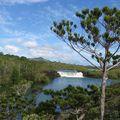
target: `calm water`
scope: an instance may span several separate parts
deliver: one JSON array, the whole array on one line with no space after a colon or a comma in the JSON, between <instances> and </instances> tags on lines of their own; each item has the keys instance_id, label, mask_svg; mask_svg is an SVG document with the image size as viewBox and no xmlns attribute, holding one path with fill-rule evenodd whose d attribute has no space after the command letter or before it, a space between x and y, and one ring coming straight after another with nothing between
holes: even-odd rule
<instances>
[{"instance_id":1,"label":"calm water","mask_svg":"<svg viewBox=\"0 0 120 120\"><path fill-rule=\"evenodd\" d=\"M88 85L95 85L100 86L101 84L101 79L89 78L68 78L60 77L55 79L51 82L51 83L45 86L44 89L48 89L59 90L64 88L68 86L69 85L75 86L79 86L85 88L87 88ZM36 99L36 104L37 104L42 101L44 101L48 99L52 99L51 98L50 96L47 96L41 93L41 94L38 95ZM111 85L116 83L119 81L115 80L108 80L107 83L107 85Z\"/></svg>"}]
</instances>

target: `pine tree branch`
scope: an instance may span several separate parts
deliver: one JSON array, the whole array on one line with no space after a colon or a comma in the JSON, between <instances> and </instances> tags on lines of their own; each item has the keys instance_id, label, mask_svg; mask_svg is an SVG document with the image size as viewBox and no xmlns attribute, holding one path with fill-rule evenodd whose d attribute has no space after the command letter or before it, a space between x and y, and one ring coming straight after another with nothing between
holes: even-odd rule
<instances>
[{"instance_id":1,"label":"pine tree branch","mask_svg":"<svg viewBox=\"0 0 120 120\"><path fill-rule=\"evenodd\" d=\"M71 43L70 41L70 44L66 42L66 41L63 37L59 37L58 35L58 38L62 39L63 43L64 42L71 48L76 52L83 58L93 66L96 68L100 70L103 70L101 68L97 66L84 56L80 53L82 51L77 51Z\"/></svg>"},{"instance_id":2,"label":"pine tree branch","mask_svg":"<svg viewBox=\"0 0 120 120\"><path fill-rule=\"evenodd\" d=\"M108 71L116 67L120 64L120 60L119 62L112 66L107 69L107 71Z\"/></svg>"},{"instance_id":3,"label":"pine tree branch","mask_svg":"<svg viewBox=\"0 0 120 120\"><path fill-rule=\"evenodd\" d=\"M116 50L107 60L109 60L118 52L120 48L120 43Z\"/></svg>"}]
</instances>

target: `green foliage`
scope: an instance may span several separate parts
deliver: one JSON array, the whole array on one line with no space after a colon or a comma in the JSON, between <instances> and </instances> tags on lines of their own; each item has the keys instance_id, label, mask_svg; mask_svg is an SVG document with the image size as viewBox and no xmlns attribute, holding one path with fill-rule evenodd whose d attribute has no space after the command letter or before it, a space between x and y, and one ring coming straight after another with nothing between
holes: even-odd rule
<instances>
[{"instance_id":1,"label":"green foliage","mask_svg":"<svg viewBox=\"0 0 120 120\"><path fill-rule=\"evenodd\" d=\"M89 86L89 90L78 87L68 86L68 87L62 90L58 91L48 90L44 90L44 94L49 95L51 95L52 98L53 99L48 101L40 103L37 109L36 108L36 113L39 114L43 113L46 114L46 113L55 115L57 118L60 114L61 117L61 112L65 114L69 114L67 119L69 119L74 120L77 116L78 118L81 117L84 113L87 117L87 115L91 109L95 108L99 103L98 101L100 98L100 93L98 88L94 86ZM61 110L59 112L55 110L57 106L59 106Z\"/></svg>"},{"instance_id":2,"label":"green foliage","mask_svg":"<svg viewBox=\"0 0 120 120\"><path fill-rule=\"evenodd\" d=\"M101 93L99 88L95 86L88 86L88 89L84 89L80 87L78 87L68 86L68 87L62 90L57 91L51 90L44 90L44 94L49 95L51 95L52 99L53 100L48 100L39 104L39 105L37 108L35 113L41 115L51 114L57 118L64 120L75 120L84 114L85 114L84 118L82 119L89 120L99 120L100 108L99 106L100 104L99 100L100 98ZM120 84L116 84L118 85L115 85L107 87L106 92L106 104L105 119L108 120L114 120L112 119L118 120L120 117L120 95L119 97L120 91ZM60 108L58 112L57 109L58 106Z\"/></svg>"},{"instance_id":3,"label":"green foliage","mask_svg":"<svg viewBox=\"0 0 120 120\"><path fill-rule=\"evenodd\" d=\"M91 70L90 72L90 70L86 72L87 75L86 76L93 78L101 78L102 74L100 71L96 70Z\"/></svg>"},{"instance_id":4,"label":"green foliage","mask_svg":"<svg viewBox=\"0 0 120 120\"><path fill-rule=\"evenodd\" d=\"M109 78L116 79L120 80L120 69L118 68L119 69L114 69L110 71L109 70L108 76Z\"/></svg>"},{"instance_id":5,"label":"green foliage","mask_svg":"<svg viewBox=\"0 0 120 120\"><path fill-rule=\"evenodd\" d=\"M46 90L43 92L47 95L51 95L52 99L44 102L40 103L38 107L34 110L33 100L29 100L26 96L28 90L31 86L31 83L28 81L33 81L37 83L47 83L55 77L58 77L57 70L62 69L74 69L82 71L85 75L93 77L97 77L101 76L101 72L96 70L92 71L80 66L63 64L54 62L44 61L39 62L39 61L28 60L27 58L7 55L0 54L0 82L1 86L0 87L6 85L8 88L0 97L0 119L2 120L15 119L17 114L19 113L23 116L25 120L28 119L41 119L40 116L44 116L44 114L52 115L53 118L58 119L61 115L61 110L63 114L66 113L68 114L66 119L70 120L74 120L83 117L84 119L95 120L99 119L98 114L99 116L99 106L100 92L99 88L93 86L89 86L87 90L80 87L75 87L69 86L61 91ZM82 56L79 51L84 50L91 53L93 59L95 59L101 66L101 68L110 67L105 65L107 64L112 65L117 64L120 60L120 55L116 55L120 47L120 10L116 8L111 8L105 7L101 9L97 8L92 9L94 10L85 9L80 12L77 12L76 15L80 21L78 25L72 21L67 20L63 20L59 23L55 22L53 23L53 27L50 29L59 36L69 46L76 51ZM120 98L119 96L120 92L119 87L113 87L107 88L106 93L106 104L105 119L107 120L120 119ZM120 77L119 67L118 69L114 69L109 72L108 75L110 78L114 78L116 79ZM23 80L27 80L28 83L18 85L18 80L20 84ZM103 48L105 55L98 51ZM86 33L82 35L78 32L82 30ZM115 44L117 46L115 51L110 47L114 47ZM60 111L56 111L56 107L60 107ZM45 116L44 119L49 119L48 116ZM78 27L80 23L81 27ZM12 87L8 87L7 84L10 86Z\"/></svg>"},{"instance_id":6,"label":"green foliage","mask_svg":"<svg viewBox=\"0 0 120 120\"><path fill-rule=\"evenodd\" d=\"M12 90L16 92L16 95L23 96L27 96L28 93L31 88L31 84L32 86L33 82L29 81L30 82L26 81L21 81L23 82L19 82L19 84L17 84L11 87Z\"/></svg>"},{"instance_id":7,"label":"green foliage","mask_svg":"<svg viewBox=\"0 0 120 120\"><path fill-rule=\"evenodd\" d=\"M0 83L1 85L5 85L10 84L11 86L14 82L14 84L19 84L19 82L24 80L37 82L38 83L47 83L54 79L55 77L59 77L59 76L56 71L59 70L65 69L70 70L76 70L82 72L83 72L84 76L89 77L100 78L101 76L100 72L96 70L92 71L94 70L89 69L89 67L86 67L78 65L67 64L58 62L42 61L35 61L27 59L27 58L8 55L3 55L1 56L0 57ZM120 79L120 75L119 69L114 69L110 71L109 78L112 79ZM82 41L82 38L81 39Z\"/></svg>"},{"instance_id":8,"label":"green foliage","mask_svg":"<svg viewBox=\"0 0 120 120\"><path fill-rule=\"evenodd\" d=\"M28 115L24 117L23 116L23 120L55 120L53 115L49 114L38 116L40 115L35 114L31 114L29 115Z\"/></svg>"},{"instance_id":9,"label":"green foliage","mask_svg":"<svg viewBox=\"0 0 120 120\"><path fill-rule=\"evenodd\" d=\"M49 83L50 81L49 77L44 73L42 73L38 76L40 77L36 79L35 82L45 84Z\"/></svg>"},{"instance_id":10,"label":"green foliage","mask_svg":"<svg viewBox=\"0 0 120 120\"><path fill-rule=\"evenodd\" d=\"M32 81L37 81L47 83L52 79L58 76L57 72L54 70L58 67L56 65L57 63L48 62L40 61L41 62L30 60L24 57L21 57L9 55L3 55L1 56L0 57L0 84L4 85L11 84L11 85L13 84L17 84L21 81L23 80ZM53 68L52 66L54 65L55 67ZM52 72L51 73L51 74L48 73Z\"/></svg>"},{"instance_id":11,"label":"green foliage","mask_svg":"<svg viewBox=\"0 0 120 120\"><path fill-rule=\"evenodd\" d=\"M19 73L18 69L14 67L12 73L11 72L11 77L10 78L14 85L17 81L18 83L19 77Z\"/></svg>"},{"instance_id":12,"label":"green foliage","mask_svg":"<svg viewBox=\"0 0 120 120\"><path fill-rule=\"evenodd\" d=\"M120 47L120 10L116 8L112 8L104 7L101 9L97 8L91 9L93 10L86 9L76 12L76 15L79 21L81 21L77 24L74 23L77 23L69 20L63 20L60 22L54 22L53 26L51 28L52 31L57 35L70 47L77 52L81 56L84 58L88 58L86 56L82 55L81 51L90 53L95 60L99 63L102 68L103 66L103 64L107 62L111 65L112 63L113 65L119 62L120 58L120 57L117 53ZM100 51L101 48L105 54L101 54ZM116 48L115 48L111 50L111 47L115 47L113 46L116 45ZM84 34L81 34L80 31L84 31ZM80 23L80 27L79 25Z\"/></svg>"},{"instance_id":13,"label":"green foliage","mask_svg":"<svg viewBox=\"0 0 120 120\"><path fill-rule=\"evenodd\" d=\"M45 95L51 95L53 100L49 100L41 103L37 107L34 103L34 99L36 98L29 99L27 96L28 91L34 83L31 81L23 80L18 82L20 83L9 88L8 86L8 91L0 96L0 119L2 120L6 120L10 119L15 120L17 114L19 113L23 116L23 120L33 119L40 120L55 120L59 118L59 119L66 120L64 119L71 120L75 120L77 116L78 117L82 117L80 116L85 115L84 117L85 119L94 120L98 120L99 118L100 111L99 109L100 89L95 86L88 86L88 89L84 89L80 87L76 87L70 86L62 90L58 91L48 90L44 90ZM120 100L119 93L120 95L120 90L119 83L118 85L112 86L107 88L106 93L106 98L107 96L106 102L106 106L105 119L116 119L120 117L119 114L120 116L119 110L120 106L119 102ZM59 106L62 111L56 111L56 106ZM45 71L43 73L48 75L53 73L46 71ZM85 70L87 69L82 69Z\"/></svg>"},{"instance_id":14,"label":"green foliage","mask_svg":"<svg viewBox=\"0 0 120 120\"><path fill-rule=\"evenodd\" d=\"M15 86L9 89L9 92L5 94L0 94L0 120L16 120L16 117L19 113L21 116L25 116L27 114L31 114L34 110L35 106L34 102L34 98L31 99L26 96L27 91L30 87L30 85L28 85L29 83L28 84L26 83L24 84L22 84L18 86Z\"/></svg>"},{"instance_id":15,"label":"green foliage","mask_svg":"<svg viewBox=\"0 0 120 120\"><path fill-rule=\"evenodd\" d=\"M32 114L28 115L24 117L23 116L23 120L40 120L40 117L36 114Z\"/></svg>"}]
</instances>

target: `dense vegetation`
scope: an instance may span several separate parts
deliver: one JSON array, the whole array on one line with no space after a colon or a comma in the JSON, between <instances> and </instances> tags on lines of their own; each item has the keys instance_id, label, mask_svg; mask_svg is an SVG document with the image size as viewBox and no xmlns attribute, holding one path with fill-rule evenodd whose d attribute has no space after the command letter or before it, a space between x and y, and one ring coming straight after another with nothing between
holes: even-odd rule
<instances>
[{"instance_id":1,"label":"dense vegetation","mask_svg":"<svg viewBox=\"0 0 120 120\"><path fill-rule=\"evenodd\" d=\"M93 120L93 112L95 118L96 116L96 120L98 119L99 111L99 104L100 92L98 88L96 87L89 87L90 91L88 91L82 88L78 87L74 88L75 87L69 86L61 91L55 91L57 92L50 90L44 91L46 95L47 94L51 95L53 99L50 101L44 102L38 105L37 107L35 104L35 96L27 97L31 94L30 93L32 89L32 92L38 92L42 90L42 86L47 83L49 82L56 77L60 77L59 76L56 71L58 70L67 69L71 69L83 72L85 76L98 78L102 76L101 75L100 72L95 69L88 66L84 67L85 66L66 64L57 62L43 61L36 61L22 57L15 56L11 55L0 55L0 114L0 119L5 120L15 120L17 116L18 117L22 117L25 120L31 119L32 120L36 119L37 120L55 120L59 118L60 119L68 119L73 120L80 117L84 117L85 119L89 118L89 120ZM119 113L120 114L118 111L119 106L118 102L120 97L116 95L119 95L119 88L118 88L113 87L116 89L109 88L108 97L109 95L108 101L106 105L107 110L106 115L107 118L111 117L110 119L112 120L112 117L117 118ZM115 69L110 71L111 73L109 74L111 79L112 78L119 79L120 77L120 72L119 67ZM109 114L109 109L114 109L111 116L110 114ZM58 109L57 107L58 111L55 111L56 107L57 104ZM82 109L77 111L76 111L76 107L80 109ZM113 96L115 99L111 99ZM62 111L60 113L60 111L62 107ZM64 95L64 99L62 98ZM94 102L94 107L93 105Z\"/></svg>"},{"instance_id":2,"label":"dense vegetation","mask_svg":"<svg viewBox=\"0 0 120 120\"><path fill-rule=\"evenodd\" d=\"M50 27L53 32L68 46L93 66L100 70L102 73L102 77L101 75L102 80L101 89L101 100L100 98L101 104L101 116L100 120L104 120L105 108L106 85L108 78L108 71L109 71L119 65L120 65L120 56L119 52L120 48L120 9L115 7L111 8L106 6L102 8L99 8L96 7L92 9L87 8L76 12L76 19L63 19L60 21L54 21L52 26ZM99 64L99 68L94 62L94 61L88 58L87 55L89 55Z\"/></svg>"},{"instance_id":3,"label":"dense vegetation","mask_svg":"<svg viewBox=\"0 0 120 120\"><path fill-rule=\"evenodd\" d=\"M76 21L74 22L70 20L63 20L60 22L53 22L51 29L58 37L77 53L91 64L94 68L87 66L74 65L48 61L42 58L42 62L37 59L29 59L25 57L20 57L12 55L5 55L2 53L0 53L0 120L14 120L18 119L23 120L100 120L120 120L120 84L105 87L108 79L120 79L120 70L118 65L120 64L120 57L119 53L120 47L120 10L116 8L103 7L102 9L100 8L88 9L88 8L76 13L79 22ZM80 86L74 87L71 85L61 90L56 91L54 90L48 90L42 89L43 85L48 83L55 78L60 76L59 75L56 70L61 70L64 69L82 71L85 77L102 78L101 87L102 88L91 85L86 88L78 87ZM36 101L37 94L41 93L46 95L50 98L37 104ZM98 62L99 66L98 66L86 56L82 53L88 53L92 58ZM83 34L79 33L83 29Z\"/></svg>"},{"instance_id":4,"label":"dense vegetation","mask_svg":"<svg viewBox=\"0 0 120 120\"><path fill-rule=\"evenodd\" d=\"M49 90L45 90L44 93L48 95L51 95L52 99L52 100L47 101L40 103L37 109L36 108L36 113L40 115L45 114L52 114L56 120L57 117L58 118L64 120L99 120L100 118L100 100L99 102L101 91L100 93L100 89L94 86L88 86L88 89L84 89L80 87L76 87L68 86L68 87L62 90L58 91ZM105 120L111 120L116 119L114 120L119 120L120 116L120 95L119 97L120 91L120 84L109 87L107 87L106 94L106 107L105 116ZM49 108L49 109L46 108L50 107Z\"/></svg>"},{"instance_id":5,"label":"dense vegetation","mask_svg":"<svg viewBox=\"0 0 120 120\"><path fill-rule=\"evenodd\" d=\"M39 62L30 60L24 57L13 56L9 55L3 55L1 56L0 57L0 83L3 84L16 84L23 80L32 81L36 82L45 83L49 82L49 80L54 78L55 77L59 75L55 72L55 71L50 68L53 66L49 65L49 62L45 62L43 61Z\"/></svg>"},{"instance_id":6,"label":"dense vegetation","mask_svg":"<svg viewBox=\"0 0 120 120\"><path fill-rule=\"evenodd\" d=\"M10 87L10 91L8 93L0 94L0 119L3 120L15 120L17 116L17 118L24 118L21 120L80 120L78 119L85 120L99 120L100 116L100 105L99 107L100 101L99 103L100 95L100 88L99 88L95 86L88 86L88 89L84 89L80 87L76 87L70 86L64 89L59 91L49 90L43 90L44 94L49 95L53 98L50 100L45 101L36 106L35 101L35 96L28 97L28 92L31 86L31 82L23 82L19 84L21 85L15 85L12 87ZM107 87L106 96L106 103L105 120L119 120L120 116L120 88L120 84L118 84L113 86Z\"/></svg>"},{"instance_id":7,"label":"dense vegetation","mask_svg":"<svg viewBox=\"0 0 120 120\"><path fill-rule=\"evenodd\" d=\"M81 71L83 72L84 76L88 77L92 77L99 78L101 77L101 73L98 71L89 67L84 67L84 66L68 64L56 62L44 61L36 61L28 59L24 57L21 57L9 55L0 55L0 84L7 84L11 85L12 84L16 84L23 80L32 81L42 83L47 83L52 79L58 76L57 72L55 71L63 69L69 69ZM120 77L120 69L118 68L116 69L114 69L109 72L109 78L114 79L119 79Z\"/></svg>"},{"instance_id":8,"label":"dense vegetation","mask_svg":"<svg viewBox=\"0 0 120 120\"><path fill-rule=\"evenodd\" d=\"M94 120L95 119L97 120L99 115L99 104L100 92L99 88L98 88L94 86L89 87L89 91L85 89L79 87L75 87L69 86L63 90L59 91L54 91L50 90L42 91L46 94L47 94L51 95L53 99L49 101L44 102L36 106L35 97L36 93L29 97L29 93L30 93L32 89L32 92L36 91L38 92L42 90L42 87L39 86L47 83L54 78L59 76L56 71L58 70L65 69L72 69L76 70L81 71L83 72L85 76L94 77L99 77L101 76L100 72L95 69L88 66L87 67L76 65L66 64L57 62L43 61L36 61L28 59L24 57L20 57L11 55L0 55L0 119L3 120L15 120L17 116L18 117L22 117L25 120L36 120L49 120L64 119L62 120L68 119L72 120L82 117L80 118L84 117L84 119ZM107 97L106 111L106 115L105 115L107 119L116 119L116 120L120 113L119 112L119 102L120 98L119 95L120 91L119 88L119 84L116 88L116 86L112 87L108 87ZM113 78L113 76L118 79L120 76L119 72L120 72L119 68L118 68L111 71L110 75L114 75L110 77ZM94 113L94 117L93 119L93 115ZM110 111L113 110L113 112Z\"/></svg>"}]
</instances>

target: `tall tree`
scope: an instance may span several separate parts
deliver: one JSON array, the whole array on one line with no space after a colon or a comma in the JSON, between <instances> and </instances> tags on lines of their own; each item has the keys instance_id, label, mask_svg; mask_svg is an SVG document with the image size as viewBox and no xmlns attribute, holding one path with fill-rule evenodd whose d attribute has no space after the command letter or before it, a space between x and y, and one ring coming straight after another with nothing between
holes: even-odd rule
<instances>
[{"instance_id":1,"label":"tall tree","mask_svg":"<svg viewBox=\"0 0 120 120\"><path fill-rule=\"evenodd\" d=\"M11 80L13 84L14 85L17 81L18 83L19 78L20 78L18 69L15 67L14 67L12 72L11 75Z\"/></svg>"},{"instance_id":2,"label":"tall tree","mask_svg":"<svg viewBox=\"0 0 120 120\"><path fill-rule=\"evenodd\" d=\"M120 54L119 56L120 48L120 10L116 8L111 8L105 7L101 9L97 8L92 9L94 10L85 9L79 12L76 12L76 17L77 15L80 24L77 24L76 20L75 22L74 22L70 20L63 20L60 22L53 22L53 26L51 28L52 31L57 34L57 36L71 48L75 51L92 65L94 66L101 71L102 71L102 78L101 91L102 89L101 98L101 120L105 119L104 118L105 104L105 94L106 82L108 78L108 71L114 68L120 64ZM84 53L88 53L95 60L99 63L99 66L97 65L84 54Z\"/></svg>"},{"instance_id":3,"label":"tall tree","mask_svg":"<svg viewBox=\"0 0 120 120\"><path fill-rule=\"evenodd\" d=\"M62 119L61 113L64 114L64 118L66 115L66 120L68 119L73 120L81 120L89 118L89 120L91 120L90 116L92 116L90 113L90 111L94 111L93 110L97 112L97 109L96 109L99 104L99 100L100 94L99 88L98 88L94 86L89 86L89 90L81 88L82 87L74 87L70 85L68 87L63 89L63 90L56 91L52 90L44 90L44 94L51 96L52 98L51 100L40 103L37 109L36 108L37 113L41 112L42 114L44 111L45 115L46 113L55 115L57 117L60 119ZM95 119L96 117L95 113L93 118L91 119ZM48 108L49 106L49 110Z\"/></svg>"}]
</instances>

